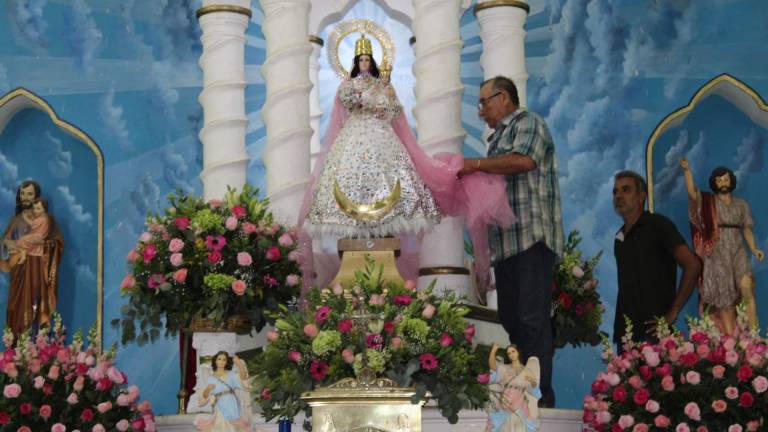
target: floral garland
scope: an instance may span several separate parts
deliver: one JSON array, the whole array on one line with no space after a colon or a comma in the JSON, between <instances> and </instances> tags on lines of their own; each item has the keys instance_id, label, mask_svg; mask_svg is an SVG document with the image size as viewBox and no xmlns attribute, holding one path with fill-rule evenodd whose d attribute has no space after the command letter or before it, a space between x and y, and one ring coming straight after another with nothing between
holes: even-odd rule
<instances>
[{"instance_id":1,"label":"floral garland","mask_svg":"<svg viewBox=\"0 0 768 432\"><path fill-rule=\"evenodd\" d=\"M289 312L286 308L276 320L276 329L267 332L268 346L249 366L258 384L259 400L265 419L270 420L275 417L291 419L300 411L308 412L309 406L299 398L302 393L358 374L363 367L363 349L367 356L367 365L377 374L391 379L402 386L414 386L416 390L415 400L421 400L429 390L442 414L452 423L457 422L459 409L481 407L488 399L487 349L479 354L472 345L475 328L464 319L469 309L458 304L454 294L441 298L432 294L432 288L417 293L412 280L402 285L382 282L380 269L369 263L365 271L357 273L355 285L348 287L338 285L324 289L314 289L306 295L307 309L301 312ZM371 321L365 329L358 328L352 318L354 312L380 314L381 319Z\"/></svg>"},{"instance_id":2,"label":"floral garland","mask_svg":"<svg viewBox=\"0 0 768 432\"><path fill-rule=\"evenodd\" d=\"M599 344L604 333L599 330L602 319L604 308L597 290L598 280L594 278L594 269L602 255L602 251L587 260L581 260L582 253L578 248L581 238L578 231L572 231L569 235L564 249L563 260L556 266L553 290L553 343L556 348L561 348L568 344L578 347L584 344L595 346Z\"/></svg>"},{"instance_id":3,"label":"floral garland","mask_svg":"<svg viewBox=\"0 0 768 432\"><path fill-rule=\"evenodd\" d=\"M296 233L274 222L272 214L267 210L267 201L256 198L257 191L246 185L240 194L230 188L224 200L205 201L199 197L188 195L181 196L169 195L170 207L162 214L147 217L147 231L140 235L137 246L128 253L129 272L120 285L121 293L130 300L122 310L122 319L112 320L113 326L121 326L123 343L135 340L140 344L159 338L164 317L166 334L176 334L180 329L187 328L195 317L205 318L214 323L224 323L228 318L239 317L245 320L247 328L261 329L266 323L265 311L277 310L278 305L292 301L298 295L300 284Z\"/></svg>"},{"instance_id":4,"label":"floral garland","mask_svg":"<svg viewBox=\"0 0 768 432\"><path fill-rule=\"evenodd\" d=\"M615 354L608 338L604 340L604 358L608 364L607 370L599 373L592 385L592 394L585 397L583 419L590 430L645 432L651 430L674 430L678 432L736 432L765 430L765 414L768 410L768 381L766 367L768 356L768 344L757 330L749 331L744 309L739 307L739 336L722 335L708 316L701 319L689 319L690 337L676 331L670 331L663 319L659 320L657 328L658 343L635 343L631 341L632 331L631 322L627 323L628 331L623 340L624 354Z\"/></svg>"},{"instance_id":5,"label":"floral garland","mask_svg":"<svg viewBox=\"0 0 768 432\"><path fill-rule=\"evenodd\" d=\"M143 431L152 432L156 430L151 405L146 401L138 403L139 389L135 386L127 386L128 380L125 374L114 366L115 351L101 352L95 341L95 326L90 330L88 347L84 347L82 333L78 331L74 336L72 344L67 347L60 316L53 314L54 328L42 328L34 338L27 332L20 334L18 340L7 327L2 338L6 348L0 357L0 386L3 390L3 397L0 401L0 430L20 432L44 431L61 432L76 430L93 432L118 431Z\"/></svg>"}]
</instances>

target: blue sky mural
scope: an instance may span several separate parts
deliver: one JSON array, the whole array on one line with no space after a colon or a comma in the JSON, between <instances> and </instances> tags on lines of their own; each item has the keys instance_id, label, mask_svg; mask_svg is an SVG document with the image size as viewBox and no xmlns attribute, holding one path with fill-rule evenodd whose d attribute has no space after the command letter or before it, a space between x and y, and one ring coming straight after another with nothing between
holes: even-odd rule
<instances>
[{"instance_id":1,"label":"blue sky mural","mask_svg":"<svg viewBox=\"0 0 768 432\"><path fill-rule=\"evenodd\" d=\"M194 13L201 3L195 0L117 1L8 0L0 9L0 92L22 86L44 98L62 118L76 125L92 137L102 150L105 158L104 309L104 338L107 345L119 340L119 333L108 324L119 315L121 303L118 286L126 270L125 256L142 230L145 216L164 207L166 194L176 188L189 192L202 192L198 176L201 169L202 152L197 136L202 120L202 110L196 98L201 89L202 74L196 62L201 52L200 31ZM147 346L128 345L119 349L118 363L153 403L159 413L175 413L179 379L177 339L172 338ZM21 143L40 138L48 143L47 152L36 155L46 159L46 165L62 173L71 170L71 178L88 171L76 159L54 154L56 135L49 139L44 136L44 128L34 136L27 128L36 126L23 118L24 112L15 117L4 133L3 138L15 128L25 128L7 136L24 137ZM65 183L52 176L47 188L56 199L55 212L65 214L67 207L89 209L93 203L82 202L95 197L76 196L77 201L70 201L64 192ZM3 202L15 179L25 177L27 160L11 159L0 156ZM92 277L92 269L79 268L73 279ZM11 179L11 163L18 167L18 175ZM71 254L63 260L76 260L77 256ZM76 323L87 329L91 322ZM82 311L72 308L73 315Z\"/></svg>"},{"instance_id":2,"label":"blue sky mural","mask_svg":"<svg viewBox=\"0 0 768 432\"><path fill-rule=\"evenodd\" d=\"M765 96L768 92L768 10L761 0L530 0L526 46L529 107L546 118L556 138L566 230L578 229L583 233L585 253L607 252L599 265L600 291L606 303L605 330L611 329L616 292L612 238L621 223L611 207L612 173L627 167L645 173L645 141L663 117L685 104L702 84L726 71ZM199 193L202 152L197 135L203 119L197 99L203 78L196 61L201 51L199 27L194 15L200 0L6 0L0 10L0 92L23 86L44 98L60 116L88 133L101 148L105 158L105 221L104 314L106 323L118 316L122 302L117 289L126 269L125 256L142 230L145 215L165 206L165 195L176 188ZM766 131L725 102L712 97L677 128L667 132L657 144L659 209L672 215L682 232L686 232L676 172L663 170L680 154L690 155L699 181L717 160L735 166L745 174L740 192L752 202L761 245L768 246L765 199L756 195L757 186L765 183L765 168L755 155L763 155ZM178 390L178 342L173 338L147 346L121 346L118 360L130 378L154 404L158 413L175 413L175 395ZM246 43L246 110L249 120L246 141L249 155L248 182L265 190L265 175L260 156L264 149L266 133L260 111L266 95L260 67L266 57L259 2L255 0ZM475 106L481 80L479 26L470 8L461 20L462 50L463 123L468 135L463 152L471 156L485 153ZM577 408L600 364L597 349L558 350L556 365L568 361L569 370L555 369L559 406ZM408 109L412 107L410 30L387 16L374 0L361 0L346 15L388 24L395 34L398 52L395 74L399 97ZM19 162L4 154L0 158L0 199L24 173L11 175ZM323 62L321 85L325 116L331 113L328 101L339 83ZM765 301L766 263L757 266L759 298ZM56 169L66 171L67 157L52 154L44 157ZM117 341L119 334L107 324L104 329L107 344Z\"/></svg>"}]
</instances>

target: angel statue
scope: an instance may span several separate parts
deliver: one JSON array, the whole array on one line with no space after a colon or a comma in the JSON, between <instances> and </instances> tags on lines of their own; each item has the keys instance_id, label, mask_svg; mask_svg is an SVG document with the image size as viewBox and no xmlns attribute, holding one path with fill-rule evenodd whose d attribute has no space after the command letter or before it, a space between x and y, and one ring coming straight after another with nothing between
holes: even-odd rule
<instances>
[{"instance_id":1,"label":"angel statue","mask_svg":"<svg viewBox=\"0 0 768 432\"><path fill-rule=\"evenodd\" d=\"M311 251L311 238L368 238L407 235L415 238L439 222L442 215L464 216L471 232L485 233L487 223L512 223L512 215L503 181L497 176L457 178L457 173L464 166L461 154L443 154L430 157L421 148L411 130L390 80L392 52L387 52L387 43L382 43L384 51L382 67L385 73L381 73L373 53L371 40L364 33L356 42L351 71L346 73L337 57L330 62L342 76L331 117L310 185L305 192L298 224L305 234L302 241ZM303 246L302 255L306 282L314 278L306 266L311 264L311 254ZM403 263L405 256L418 256L404 253L398 265L402 268L418 270L418 263ZM374 35L380 41L387 35L382 29ZM329 55L339 52L329 45ZM351 32L336 29L344 36Z\"/></svg>"},{"instance_id":2,"label":"angel statue","mask_svg":"<svg viewBox=\"0 0 768 432\"><path fill-rule=\"evenodd\" d=\"M741 301L745 302L750 328L758 325L754 292L755 284L744 244L760 262L765 258L764 252L757 247L753 231L753 221L749 205L745 200L731 195L738 181L732 170L725 167L715 168L709 178L709 186L713 193L701 192L695 185L689 162L683 158L679 163L683 172L689 199L689 215L695 249L703 262L703 269L700 286L700 294L702 302L713 309L726 334L734 334L736 327L736 305Z\"/></svg>"},{"instance_id":3,"label":"angel statue","mask_svg":"<svg viewBox=\"0 0 768 432\"><path fill-rule=\"evenodd\" d=\"M201 393L198 397L198 403L200 407L210 406L211 414L199 414L194 422L198 431L224 432L243 432L250 431L251 399L249 388L248 372L244 361L236 356L231 356L225 351L220 351L211 358L211 368L202 365L196 394Z\"/></svg>"},{"instance_id":4,"label":"angel statue","mask_svg":"<svg viewBox=\"0 0 768 432\"><path fill-rule=\"evenodd\" d=\"M489 355L489 366L491 371L490 392L490 412L485 432L529 432L538 431L540 425L538 403L542 393L539 388L540 372L539 361L537 357L530 357L525 365L521 363L519 350L514 344L505 348L510 364L497 363L496 353L499 348L498 344L494 344Z\"/></svg>"}]
</instances>

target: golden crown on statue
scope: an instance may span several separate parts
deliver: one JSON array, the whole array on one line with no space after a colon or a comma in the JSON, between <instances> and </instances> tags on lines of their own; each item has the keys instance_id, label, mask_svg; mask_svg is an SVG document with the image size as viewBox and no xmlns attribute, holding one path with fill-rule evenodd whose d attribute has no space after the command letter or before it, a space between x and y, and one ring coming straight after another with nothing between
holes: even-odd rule
<instances>
[{"instance_id":1,"label":"golden crown on statue","mask_svg":"<svg viewBox=\"0 0 768 432\"><path fill-rule=\"evenodd\" d=\"M364 55L372 56L373 50L372 52L372 47L371 40L367 39L364 33L360 37L355 43L355 56Z\"/></svg>"}]
</instances>

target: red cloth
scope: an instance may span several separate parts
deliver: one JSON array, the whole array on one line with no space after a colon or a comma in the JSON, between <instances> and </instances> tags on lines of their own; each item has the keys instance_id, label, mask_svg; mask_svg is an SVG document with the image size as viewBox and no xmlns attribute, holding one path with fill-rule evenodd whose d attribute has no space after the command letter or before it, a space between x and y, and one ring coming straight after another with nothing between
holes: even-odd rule
<instances>
[{"instance_id":1,"label":"red cloth","mask_svg":"<svg viewBox=\"0 0 768 432\"><path fill-rule=\"evenodd\" d=\"M187 396L184 402L185 406L188 402L190 397L194 392L196 384L196 350L192 347L191 340L191 333L188 338L187 335L182 329L179 333L179 342L180 364L181 370L184 370L184 364L185 360L183 357L185 343L189 341L189 344L186 361L186 379L184 387L187 392Z\"/></svg>"},{"instance_id":2,"label":"red cloth","mask_svg":"<svg viewBox=\"0 0 768 432\"><path fill-rule=\"evenodd\" d=\"M689 214L691 222L691 230L694 247L697 254L701 257L711 254L719 238L719 233L717 221L717 214L715 197L712 193L701 192L701 208L696 201L689 202Z\"/></svg>"}]
</instances>

